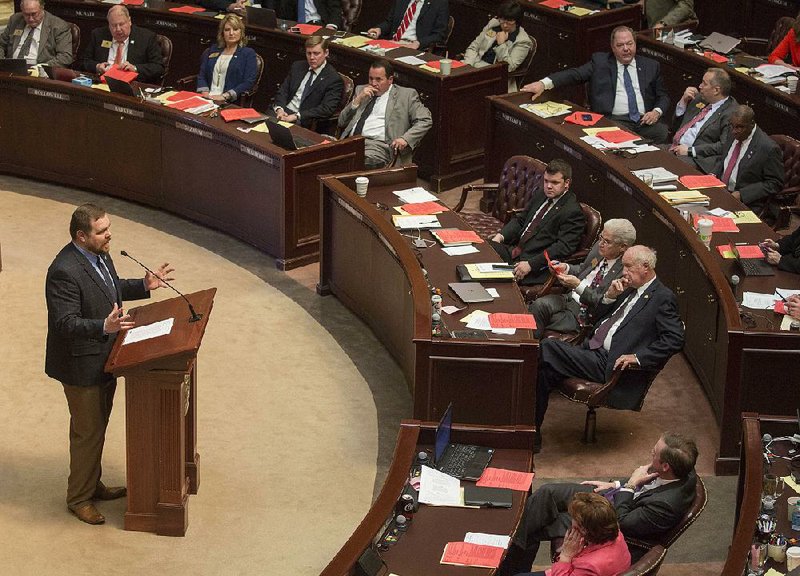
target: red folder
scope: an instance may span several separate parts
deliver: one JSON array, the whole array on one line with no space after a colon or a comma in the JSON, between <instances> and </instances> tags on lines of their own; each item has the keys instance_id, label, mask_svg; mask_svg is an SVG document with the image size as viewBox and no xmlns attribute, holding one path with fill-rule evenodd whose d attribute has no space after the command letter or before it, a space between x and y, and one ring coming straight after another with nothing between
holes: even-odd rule
<instances>
[{"instance_id":1,"label":"red folder","mask_svg":"<svg viewBox=\"0 0 800 576\"><path fill-rule=\"evenodd\" d=\"M298 30L300 34L307 35L312 35L323 27L319 25L296 23L292 28Z\"/></svg>"},{"instance_id":2,"label":"red folder","mask_svg":"<svg viewBox=\"0 0 800 576\"><path fill-rule=\"evenodd\" d=\"M437 214L449 210L447 207L433 201L425 202L401 205L401 208L407 213L411 215L422 215Z\"/></svg>"},{"instance_id":3,"label":"red folder","mask_svg":"<svg viewBox=\"0 0 800 576\"><path fill-rule=\"evenodd\" d=\"M724 56L711 51L705 51L703 54L704 57L712 60L718 63L726 63L728 59Z\"/></svg>"},{"instance_id":4,"label":"red folder","mask_svg":"<svg viewBox=\"0 0 800 576\"><path fill-rule=\"evenodd\" d=\"M538 5L548 7L554 9L558 9L564 6L568 6L574 3L563 0L545 0Z\"/></svg>"},{"instance_id":5,"label":"red folder","mask_svg":"<svg viewBox=\"0 0 800 576\"><path fill-rule=\"evenodd\" d=\"M144 4L144 0L122 0L122 4L126 5L135 6L139 6Z\"/></svg>"},{"instance_id":6,"label":"red folder","mask_svg":"<svg viewBox=\"0 0 800 576\"><path fill-rule=\"evenodd\" d=\"M596 136L608 142L617 144L630 141L636 140L640 138L640 136L628 132L621 129L616 129L618 130L598 132Z\"/></svg>"},{"instance_id":7,"label":"red folder","mask_svg":"<svg viewBox=\"0 0 800 576\"><path fill-rule=\"evenodd\" d=\"M237 120L243 120L249 118L255 118L263 116L259 112L252 108L238 108L230 109L221 110L220 115L226 123Z\"/></svg>"},{"instance_id":8,"label":"red folder","mask_svg":"<svg viewBox=\"0 0 800 576\"><path fill-rule=\"evenodd\" d=\"M101 76L101 80L105 83L105 77L107 76L123 82L130 83L134 81L138 77L138 73L134 71L124 71L119 69L116 65L112 65L112 66L108 68L106 72Z\"/></svg>"},{"instance_id":9,"label":"red folder","mask_svg":"<svg viewBox=\"0 0 800 576\"><path fill-rule=\"evenodd\" d=\"M198 96L190 98L176 102L173 102L167 105L168 107L179 110L184 111L188 109L193 108L207 104L206 100Z\"/></svg>"},{"instance_id":10,"label":"red folder","mask_svg":"<svg viewBox=\"0 0 800 576\"><path fill-rule=\"evenodd\" d=\"M723 187L726 185L711 173L706 175L685 175L679 178L679 181L685 186L690 189L697 189L717 187Z\"/></svg>"},{"instance_id":11,"label":"red folder","mask_svg":"<svg viewBox=\"0 0 800 576\"><path fill-rule=\"evenodd\" d=\"M436 235L444 244L455 243L462 243L466 242L473 243L483 243L484 241L476 232L469 230L448 230L435 230Z\"/></svg>"},{"instance_id":12,"label":"red folder","mask_svg":"<svg viewBox=\"0 0 800 576\"><path fill-rule=\"evenodd\" d=\"M598 114L589 112L574 112L563 119L567 122L582 126L592 126L596 124L603 116L602 114ZM592 118L589 120L584 120L582 116L589 116Z\"/></svg>"},{"instance_id":13,"label":"red folder","mask_svg":"<svg viewBox=\"0 0 800 576\"><path fill-rule=\"evenodd\" d=\"M192 6L186 5L178 7L174 8L170 8L169 11L179 13L192 14L198 12L202 12L206 9L198 6Z\"/></svg>"},{"instance_id":14,"label":"red folder","mask_svg":"<svg viewBox=\"0 0 800 576\"><path fill-rule=\"evenodd\" d=\"M388 40L382 39L374 39L367 42L368 45L376 46L382 48L386 50L391 50L397 48L402 47L402 45L396 42Z\"/></svg>"},{"instance_id":15,"label":"red folder","mask_svg":"<svg viewBox=\"0 0 800 576\"><path fill-rule=\"evenodd\" d=\"M489 314L489 323L492 328L508 328L535 329L536 325L534 315L530 314L492 313L494 314Z\"/></svg>"},{"instance_id":16,"label":"red folder","mask_svg":"<svg viewBox=\"0 0 800 576\"><path fill-rule=\"evenodd\" d=\"M697 214L693 214L693 222L696 229L698 220L703 219L707 219L713 221L712 233L722 232L740 232L733 219L725 217L721 217L705 214L701 215ZM762 254L759 249L759 257L763 257L763 252Z\"/></svg>"},{"instance_id":17,"label":"red folder","mask_svg":"<svg viewBox=\"0 0 800 576\"><path fill-rule=\"evenodd\" d=\"M176 102L190 98L199 96L199 94L195 92L185 91L180 91L168 97L167 100L170 102Z\"/></svg>"},{"instance_id":18,"label":"red folder","mask_svg":"<svg viewBox=\"0 0 800 576\"><path fill-rule=\"evenodd\" d=\"M440 563L445 564L450 564L462 566L472 566L490 568L497 568L499 565L505 550L499 547L461 542L450 542L446 544Z\"/></svg>"}]
</instances>

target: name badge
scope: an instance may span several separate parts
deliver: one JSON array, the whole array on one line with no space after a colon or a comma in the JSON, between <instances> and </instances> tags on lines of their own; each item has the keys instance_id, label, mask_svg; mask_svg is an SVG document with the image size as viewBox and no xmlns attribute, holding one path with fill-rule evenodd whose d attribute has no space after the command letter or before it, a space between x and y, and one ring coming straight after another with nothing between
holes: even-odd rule
<instances>
[{"instance_id":1,"label":"name badge","mask_svg":"<svg viewBox=\"0 0 800 576\"><path fill-rule=\"evenodd\" d=\"M23 29L17 29L13 32L13 36L21 36L23 32Z\"/></svg>"},{"instance_id":2,"label":"name badge","mask_svg":"<svg viewBox=\"0 0 800 576\"><path fill-rule=\"evenodd\" d=\"M697 108L700 109L704 108L706 105L706 104L702 102L698 102L696 105Z\"/></svg>"},{"instance_id":3,"label":"name badge","mask_svg":"<svg viewBox=\"0 0 800 576\"><path fill-rule=\"evenodd\" d=\"M489 38L493 38L496 36L496 32L492 29L489 29L486 33L486 34Z\"/></svg>"},{"instance_id":4,"label":"name badge","mask_svg":"<svg viewBox=\"0 0 800 576\"><path fill-rule=\"evenodd\" d=\"M209 58L215 58L219 57L220 53L218 52L214 52L209 54Z\"/></svg>"},{"instance_id":5,"label":"name badge","mask_svg":"<svg viewBox=\"0 0 800 576\"><path fill-rule=\"evenodd\" d=\"M104 48L109 48L109 50L112 46L112 41L108 40L103 40L101 44L101 47Z\"/></svg>"}]
</instances>

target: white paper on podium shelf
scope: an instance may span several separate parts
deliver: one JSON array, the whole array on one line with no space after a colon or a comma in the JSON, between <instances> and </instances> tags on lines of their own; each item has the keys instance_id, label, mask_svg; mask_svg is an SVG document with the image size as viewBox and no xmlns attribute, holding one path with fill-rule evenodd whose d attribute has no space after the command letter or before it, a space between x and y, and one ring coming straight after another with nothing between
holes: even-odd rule
<instances>
[{"instance_id":1,"label":"white paper on podium shelf","mask_svg":"<svg viewBox=\"0 0 800 576\"><path fill-rule=\"evenodd\" d=\"M776 288L775 290L776 300L783 298L783 299L787 299L791 296L800 294L800 290L785 288Z\"/></svg>"},{"instance_id":2,"label":"white paper on podium shelf","mask_svg":"<svg viewBox=\"0 0 800 576\"><path fill-rule=\"evenodd\" d=\"M438 506L464 506L463 499L463 493L461 489L459 479L453 477L432 468L422 465L421 470L420 488L418 499L420 503Z\"/></svg>"},{"instance_id":3,"label":"white paper on podium shelf","mask_svg":"<svg viewBox=\"0 0 800 576\"><path fill-rule=\"evenodd\" d=\"M494 298L498 298L500 297L498 292L496 288L486 288L487 292Z\"/></svg>"},{"instance_id":4,"label":"white paper on podium shelf","mask_svg":"<svg viewBox=\"0 0 800 576\"><path fill-rule=\"evenodd\" d=\"M516 332L516 328L492 328L491 330L493 334L502 335L514 335Z\"/></svg>"},{"instance_id":5,"label":"white paper on podium shelf","mask_svg":"<svg viewBox=\"0 0 800 576\"><path fill-rule=\"evenodd\" d=\"M406 56L400 57L394 59L395 61L399 61L413 66L417 66L422 65L427 63L427 61L417 57L413 55Z\"/></svg>"},{"instance_id":6,"label":"white paper on podium shelf","mask_svg":"<svg viewBox=\"0 0 800 576\"><path fill-rule=\"evenodd\" d=\"M753 309L764 310L773 308L776 297L772 294L751 292L745 291L743 294L742 306Z\"/></svg>"},{"instance_id":7,"label":"white paper on podium shelf","mask_svg":"<svg viewBox=\"0 0 800 576\"><path fill-rule=\"evenodd\" d=\"M476 314L472 316L466 326L467 329L488 330L492 330L489 320L489 313L484 313L482 314Z\"/></svg>"},{"instance_id":8,"label":"white paper on podium shelf","mask_svg":"<svg viewBox=\"0 0 800 576\"><path fill-rule=\"evenodd\" d=\"M125 333L124 339L122 345L138 342L170 334L174 322L174 318L170 318L150 324L141 326L130 329Z\"/></svg>"},{"instance_id":9,"label":"white paper on podium shelf","mask_svg":"<svg viewBox=\"0 0 800 576\"><path fill-rule=\"evenodd\" d=\"M462 246L445 247L441 250L450 256L454 256L470 254L480 252L477 248L472 245L466 245Z\"/></svg>"},{"instance_id":10,"label":"white paper on podium shelf","mask_svg":"<svg viewBox=\"0 0 800 576\"><path fill-rule=\"evenodd\" d=\"M494 546L506 549L509 545L511 537L506 535L481 533L467 532L465 537L464 542L482 545Z\"/></svg>"},{"instance_id":11,"label":"white paper on podium shelf","mask_svg":"<svg viewBox=\"0 0 800 576\"><path fill-rule=\"evenodd\" d=\"M415 187L407 189L395 191L392 193L397 196L406 203L418 203L430 201L438 201L437 197L421 187Z\"/></svg>"}]
</instances>

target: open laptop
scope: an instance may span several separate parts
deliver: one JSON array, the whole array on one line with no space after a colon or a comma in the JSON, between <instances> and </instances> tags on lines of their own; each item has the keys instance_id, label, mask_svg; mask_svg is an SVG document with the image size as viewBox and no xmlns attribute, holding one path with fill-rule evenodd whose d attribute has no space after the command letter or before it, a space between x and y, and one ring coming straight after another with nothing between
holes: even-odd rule
<instances>
[{"instance_id":1,"label":"open laptop","mask_svg":"<svg viewBox=\"0 0 800 576\"><path fill-rule=\"evenodd\" d=\"M295 137L292 133L290 129L272 120L268 119L266 122L269 134L273 142L277 145L288 150L298 150L302 148L310 146L314 143L301 137Z\"/></svg>"},{"instance_id":2,"label":"open laptop","mask_svg":"<svg viewBox=\"0 0 800 576\"><path fill-rule=\"evenodd\" d=\"M105 80L110 92L114 93L123 94L129 96L135 96L135 94L131 84L106 75Z\"/></svg>"},{"instance_id":3,"label":"open laptop","mask_svg":"<svg viewBox=\"0 0 800 576\"><path fill-rule=\"evenodd\" d=\"M266 8L258 8L250 6L246 6L246 21L247 25L254 25L265 28L273 29L277 28L277 16L275 10Z\"/></svg>"},{"instance_id":4,"label":"open laptop","mask_svg":"<svg viewBox=\"0 0 800 576\"><path fill-rule=\"evenodd\" d=\"M742 258L738 249L734 242L730 242L730 246L735 258L739 265L745 277L754 276L774 276L775 272L772 266L763 258Z\"/></svg>"},{"instance_id":5,"label":"open laptop","mask_svg":"<svg viewBox=\"0 0 800 576\"><path fill-rule=\"evenodd\" d=\"M436 469L456 478L476 481L488 465L494 453L494 449L474 445L452 444L450 441L453 417L452 412L453 405L451 401L436 428L433 465Z\"/></svg>"},{"instance_id":6,"label":"open laptop","mask_svg":"<svg viewBox=\"0 0 800 576\"><path fill-rule=\"evenodd\" d=\"M707 38L699 43L700 47L722 54L727 54L730 52L740 44L741 40L739 39L716 32L712 32Z\"/></svg>"},{"instance_id":7,"label":"open laptop","mask_svg":"<svg viewBox=\"0 0 800 576\"><path fill-rule=\"evenodd\" d=\"M28 70L28 65L25 59L5 58L7 59L0 59L0 72L6 72L20 74L27 74Z\"/></svg>"}]
</instances>

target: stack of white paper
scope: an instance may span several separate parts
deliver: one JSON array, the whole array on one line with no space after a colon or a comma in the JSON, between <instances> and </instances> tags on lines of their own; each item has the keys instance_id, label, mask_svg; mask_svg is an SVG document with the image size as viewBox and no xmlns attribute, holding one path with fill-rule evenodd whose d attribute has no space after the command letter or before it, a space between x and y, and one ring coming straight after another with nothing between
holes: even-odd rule
<instances>
[{"instance_id":1,"label":"stack of white paper","mask_svg":"<svg viewBox=\"0 0 800 576\"><path fill-rule=\"evenodd\" d=\"M405 203L420 203L430 201L438 201L437 197L421 187L415 187L411 188L392 192L401 199Z\"/></svg>"}]
</instances>

